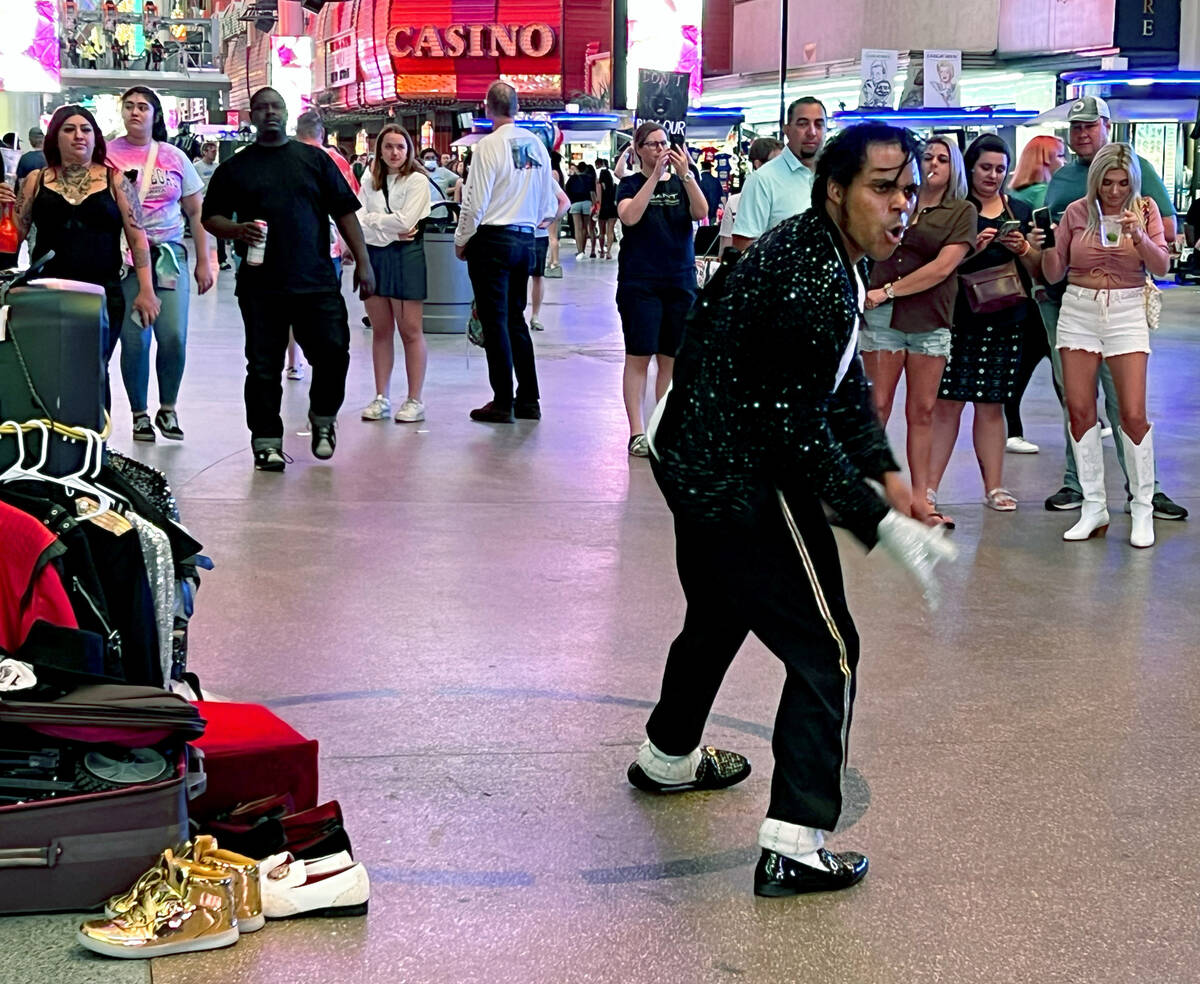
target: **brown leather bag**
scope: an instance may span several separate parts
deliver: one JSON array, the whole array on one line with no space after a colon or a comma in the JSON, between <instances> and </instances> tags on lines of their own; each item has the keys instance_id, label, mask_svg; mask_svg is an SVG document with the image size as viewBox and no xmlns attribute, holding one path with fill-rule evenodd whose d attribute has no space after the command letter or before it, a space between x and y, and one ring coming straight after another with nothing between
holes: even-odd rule
<instances>
[{"instance_id":1,"label":"brown leather bag","mask_svg":"<svg viewBox=\"0 0 1200 984\"><path fill-rule=\"evenodd\" d=\"M968 273L960 273L960 279L970 310L978 314L987 314L1007 309L1029 298L1019 273L1016 260L1011 260L1003 264ZM1006 195L1004 201L1006 216L1014 219Z\"/></svg>"}]
</instances>

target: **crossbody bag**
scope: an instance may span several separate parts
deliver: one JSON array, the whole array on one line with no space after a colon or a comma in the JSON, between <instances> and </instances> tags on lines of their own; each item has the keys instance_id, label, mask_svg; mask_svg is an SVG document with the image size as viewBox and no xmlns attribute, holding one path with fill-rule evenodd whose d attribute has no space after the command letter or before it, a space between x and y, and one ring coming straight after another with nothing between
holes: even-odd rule
<instances>
[{"instance_id":1,"label":"crossbody bag","mask_svg":"<svg viewBox=\"0 0 1200 984\"><path fill-rule=\"evenodd\" d=\"M1006 309L1028 299L1028 293L1021 279L1016 260L1011 259L1005 263L969 273L960 273L960 280L970 310L977 314L988 314ZM1007 196L1003 196L1005 213L1011 220L1016 218L1010 209Z\"/></svg>"}]
</instances>

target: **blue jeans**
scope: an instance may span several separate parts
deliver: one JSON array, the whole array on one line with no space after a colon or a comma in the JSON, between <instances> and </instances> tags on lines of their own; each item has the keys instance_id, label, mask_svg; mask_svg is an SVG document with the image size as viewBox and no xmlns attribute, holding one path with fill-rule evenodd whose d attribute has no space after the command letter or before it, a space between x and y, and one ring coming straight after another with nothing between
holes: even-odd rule
<instances>
[{"instance_id":1,"label":"blue jeans","mask_svg":"<svg viewBox=\"0 0 1200 984\"><path fill-rule=\"evenodd\" d=\"M1051 360L1055 378L1061 388L1063 384L1061 355L1057 345L1057 331L1061 302L1038 300L1038 307L1045 325L1051 353ZM1105 416L1109 424L1115 428L1120 424L1119 401L1111 373L1106 363L1102 361L1099 373L1099 381L1105 397ZM1064 402L1063 412L1066 454L1066 466L1063 485L1078 492L1082 492L1077 473L1077 468L1069 431L1069 420ZM1124 458L1123 441L1115 440L1115 449L1118 461L1126 477L1126 490L1129 486L1128 472ZM1157 470L1155 462L1155 475L1154 494L1161 493L1161 486L1157 479Z\"/></svg>"},{"instance_id":2,"label":"blue jeans","mask_svg":"<svg viewBox=\"0 0 1200 984\"><path fill-rule=\"evenodd\" d=\"M170 290L156 287L156 293L161 305L159 316L151 327L141 328L132 320L133 302L138 292L138 278L131 272L122 282L126 310L120 334L121 346L121 372L132 411L136 414L146 412L148 400L150 341L152 331L157 344L156 365L160 405L175 406L184 370L191 283L189 277L187 253L182 244L174 243L168 245L174 252L181 271L176 289Z\"/></svg>"}]
</instances>

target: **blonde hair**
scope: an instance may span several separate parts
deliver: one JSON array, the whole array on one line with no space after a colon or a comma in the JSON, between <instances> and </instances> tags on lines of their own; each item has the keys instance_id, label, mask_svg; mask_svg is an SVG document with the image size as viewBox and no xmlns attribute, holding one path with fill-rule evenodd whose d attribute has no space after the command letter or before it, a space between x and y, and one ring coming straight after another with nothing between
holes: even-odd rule
<instances>
[{"instance_id":1,"label":"blonde hair","mask_svg":"<svg viewBox=\"0 0 1200 984\"><path fill-rule=\"evenodd\" d=\"M943 196L943 202L963 200L967 197L968 187L965 164L956 140L943 136L935 136L927 140L922 150L922 156L927 148L933 144L941 145L946 149L950 162L950 173L948 183Z\"/></svg>"},{"instance_id":2,"label":"blonde hair","mask_svg":"<svg viewBox=\"0 0 1200 984\"><path fill-rule=\"evenodd\" d=\"M1141 195L1141 169L1139 160L1129 144L1121 143L1109 143L1097 152L1088 170L1085 200L1087 204L1088 218L1087 232L1098 234L1100 209L1099 194L1104 177L1111 170L1122 169L1128 173L1130 185L1128 196L1121 209L1132 209L1138 213L1138 222L1144 226L1144 220L1139 209L1134 207Z\"/></svg>"}]
</instances>

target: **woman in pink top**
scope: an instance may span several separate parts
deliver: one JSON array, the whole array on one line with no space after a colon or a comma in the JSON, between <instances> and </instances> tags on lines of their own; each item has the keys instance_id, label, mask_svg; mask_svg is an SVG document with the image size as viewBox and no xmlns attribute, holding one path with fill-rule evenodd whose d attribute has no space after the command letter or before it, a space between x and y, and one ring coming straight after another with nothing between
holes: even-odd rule
<instances>
[{"instance_id":1,"label":"woman in pink top","mask_svg":"<svg viewBox=\"0 0 1200 984\"><path fill-rule=\"evenodd\" d=\"M1116 387L1121 410L1119 433L1129 473L1132 521L1131 545L1146 548L1154 543L1153 516L1154 460L1151 425L1146 414L1147 361L1150 350L1145 291L1145 275L1163 276L1168 272L1169 258L1161 216L1153 199L1141 197L1141 171L1138 158L1126 143L1109 143L1097 153L1088 171L1087 197L1069 204L1057 229L1055 247L1044 254L1043 271L1049 283L1068 277L1057 333L1070 432L1084 498L1080 520L1062 536L1067 540L1082 540L1105 532L1110 521L1106 505L1102 446L1096 408L1096 383L1102 359L1107 362Z\"/></svg>"}]
</instances>

